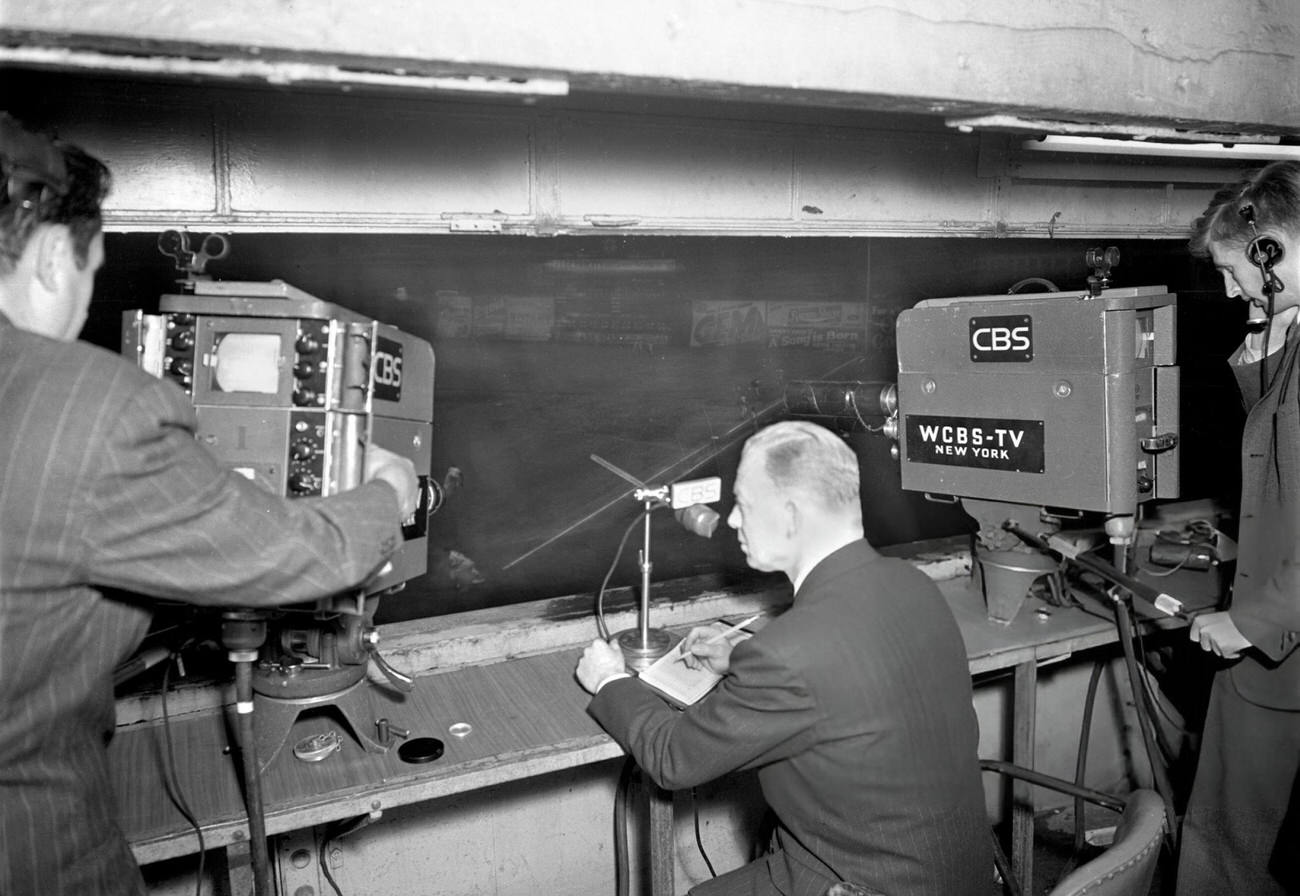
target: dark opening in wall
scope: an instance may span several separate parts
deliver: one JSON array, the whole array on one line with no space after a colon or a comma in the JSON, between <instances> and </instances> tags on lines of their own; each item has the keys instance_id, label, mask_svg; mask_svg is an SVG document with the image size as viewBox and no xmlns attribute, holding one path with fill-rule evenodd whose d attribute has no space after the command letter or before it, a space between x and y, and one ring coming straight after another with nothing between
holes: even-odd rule
<instances>
[{"instance_id":1,"label":"dark opening in wall","mask_svg":"<svg viewBox=\"0 0 1300 896\"><path fill-rule=\"evenodd\" d=\"M925 298L1002 293L1025 278L1043 278L1068 291L1086 288L1085 252L1097 241L843 238L564 237L236 234L230 255L209 268L221 280L282 279L311 294L399 327L435 346L434 476L459 471L459 486L431 522L429 573L383 603L378 621L393 621L597 590L639 508L626 483L589 458L593 453L652 485L715 474L723 479L723 499L713 508L726 518L740 444L756 426L781 418L784 382L811 378L892 381L897 372L892 329L898 312ZM1179 294L1179 355L1183 384L1183 494L1235 504L1240 411L1225 360L1240 339L1241 308L1225 299L1214 271L1188 257L1182 241L1118 241L1123 260L1113 273L1115 286L1162 285ZM966 532L971 521L959 510L902 490L887 438L858 430L845 434L862 459L864 513L868 538L881 547ZM157 233L108 234L107 259L84 338L117 350L120 312L137 307L152 311L178 275L157 249ZM654 516L654 581L708 574L725 583L751 579L732 532L723 525L708 541L683 530L669 514ZM635 533L610 579L615 587L639 583Z\"/></svg>"}]
</instances>

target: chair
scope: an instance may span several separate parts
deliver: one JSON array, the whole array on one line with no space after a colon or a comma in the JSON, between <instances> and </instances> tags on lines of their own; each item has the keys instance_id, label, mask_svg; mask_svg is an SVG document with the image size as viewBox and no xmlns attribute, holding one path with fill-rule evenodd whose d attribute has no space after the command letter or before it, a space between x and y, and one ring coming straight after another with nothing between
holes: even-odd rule
<instances>
[{"instance_id":1,"label":"chair","mask_svg":"<svg viewBox=\"0 0 1300 896\"><path fill-rule=\"evenodd\" d=\"M1050 896L1149 896L1165 832L1166 814L1164 801L1154 790L1138 789L1123 799L1005 762L982 759L981 768L1082 799L1120 813L1113 841L1103 852L1065 875L1049 892ZM1006 890L1012 896L1021 896L1021 884L1013 878L1007 857L994 836L995 864L1003 879Z\"/></svg>"}]
</instances>

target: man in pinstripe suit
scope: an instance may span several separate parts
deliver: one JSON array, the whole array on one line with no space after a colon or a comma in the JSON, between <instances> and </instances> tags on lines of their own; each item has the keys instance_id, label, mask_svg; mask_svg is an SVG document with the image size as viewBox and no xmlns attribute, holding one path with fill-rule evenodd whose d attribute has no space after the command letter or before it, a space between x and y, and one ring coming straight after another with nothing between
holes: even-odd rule
<instances>
[{"instance_id":1,"label":"man in pinstripe suit","mask_svg":"<svg viewBox=\"0 0 1300 896\"><path fill-rule=\"evenodd\" d=\"M907 561L880 556L863 537L857 459L844 442L822 426L790 420L764 428L746 442L735 481L735 506L728 519L752 568L786 573L795 587L794 605L746 641L707 643L710 628L697 629L685 638L687 652L724 677L715 692L680 713L626 673L620 648L599 639L588 646L576 672L581 684L595 694L588 710L658 784L671 790L692 787L738 769L756 769L763 795L778 819L775 849L762 859L698 885L692 896L822 896L839 880L890 896L984 896L992 889L992 851L977 755L978 732L965 649L956 623L937 586Z\"/></svg>"},{"instance_id":2,"label":"man in pinstripe suit","mask_svg":"<svg viewBox=\"0 0 1300 896\"><path fill-rule=\"evenodd\" d=\"M75 341L85 319L96 270L103 261L100 203L107 191L108 173L102 164L71 144L46 140L0 112L0 894L143 894L143 880L117 824L105 748L115 724L111 671L136 650L151 618L146 596L201 604L258 607L307 601L356 587L382 567L401 541L401 521L415 510L418 484L410 461L373 446L366 452L365 484L335 497L292 501L276 497L217 465L194 439L194 414L183 392L109 352ZM100 589L117 589L143 598L110 597Z\"/></svg>"}]
</instances>

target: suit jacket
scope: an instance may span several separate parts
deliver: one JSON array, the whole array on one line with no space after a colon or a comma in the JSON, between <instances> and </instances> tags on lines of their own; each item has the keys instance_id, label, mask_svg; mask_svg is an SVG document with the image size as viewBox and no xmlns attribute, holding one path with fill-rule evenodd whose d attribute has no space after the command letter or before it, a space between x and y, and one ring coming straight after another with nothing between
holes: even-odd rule
<instances>
[{"instance_id":1,"label":"suit jacket","mask_svg":"<svg viewBox=\"0 0 1300 896\"><path fill-rule=\"evenodd\" d=\"M111 671L133 653L146 631L150 612L143 601L106 597L101 587L201 604L259 606L303 601L345 590L365 580L395 550L400 538L394 495L376 482L335 498L288 501L266 493L242 477L222 469L194 439L195 418L188 400L175 385L153 378L116 355L89 345L55 341L18 329L0 314L0 894L108 894L144 892L140 874L117 824L105 749L115 725Z\"/></svg>"},{"instance_id":2,"label":"suit jacket","mask_svg":"<svg viewBox=\"0 0 1300 896\"><path fill-rule=\"evenodd\" d=\"M1238 536L1239 550L1229 613L1233 622L1258 651L1250 651L1230 669L1231 680L1243 698L1262 706L1290 710L1300 709L1300 652L1294 650L1300 641L1300 409L1300 327L1294 327L1283 350L1268 358L1271 376L1266 390L1260 395L1260 362L1232 365L1248 412L1243 431L1241 505Z\"/></svg>"},{"instance_id":3,"label":"suit jacket","mask_svg":"<svg viewBox=\"0 0 1300 896\"><path fill-rule=\"evenodd\" d=\"M989 830L977 756L977 723L965 650L957 625L936 585L906 561L882 557L863 540L835 551L809 572L790 609L732 651L729 672L712 694L679 712L634 679L614 680L599 690L588 710L659 785L671 789L690 787L739 769L756 769L764 797L778 817L784 877L799 896L820 896L831 882L844 879L888 894L982 896L989 891L992 863Z\"/></svg>"}]
</instances>

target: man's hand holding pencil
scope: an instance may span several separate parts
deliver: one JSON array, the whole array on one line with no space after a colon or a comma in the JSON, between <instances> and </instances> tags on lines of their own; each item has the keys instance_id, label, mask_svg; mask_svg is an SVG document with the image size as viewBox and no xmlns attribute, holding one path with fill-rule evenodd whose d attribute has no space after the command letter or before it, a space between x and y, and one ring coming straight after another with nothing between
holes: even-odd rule
<instances>
[{"instance_id":1,"label":"man's hand holding pencil","mask_svg":"<svg viewBox=\"0 0 1300 896\"><path fill-rule=\"evenodd\" d=\"M713 626L697 627L691 630L678 646L679 655L678 659L691 669L703 668L720 675L728 671L730 654L736 643L735 634L758 619L762 614L758 613L722 631Z\"/></svg>"}]
</instances>

